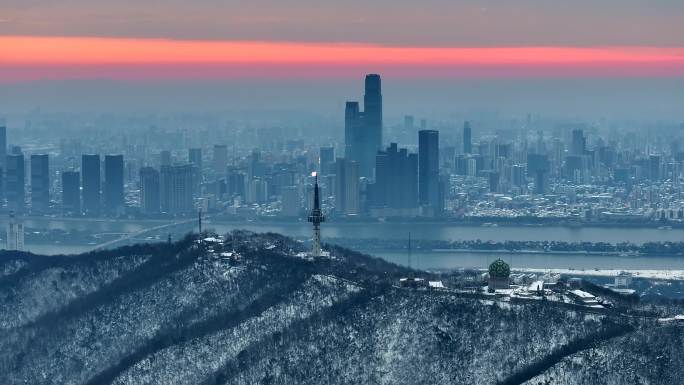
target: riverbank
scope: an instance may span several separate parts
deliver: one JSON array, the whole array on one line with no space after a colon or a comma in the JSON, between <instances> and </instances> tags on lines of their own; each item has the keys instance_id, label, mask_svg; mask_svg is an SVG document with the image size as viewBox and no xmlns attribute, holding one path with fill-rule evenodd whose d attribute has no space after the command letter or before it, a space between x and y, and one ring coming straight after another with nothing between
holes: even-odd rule
<instances>
[{"instance_id":1,"label":"riverbank","mask_svg":"<svg viewBox=\"0 0 684 385\"><path fill-rule=\"evenodd\" d=\"M360 224L427 225L434 225L466 227L553 227L573 229L580 228L592 228L667 229L684 229L684 221L672 221L664 222L645 219L636 221L613 221L581 220L558 218L523 217L517 218L485 217L450 218L406 218L402 217L392 218L346 217L328 217L327 224L354 226ZM72 217L50 216L35 216L27 215L22 218L29 221L44 221L87 222L101 224L113 223L142 225L147 224L151 226L194 219L193 217L114 218ZM277 216L267 217L250 217L220 216L210 215L212 223L223 224L273 225L288 224L307 224L306 218L281 217ZM5 219L0 219L1 224Z\"/></svg>"}]
</instances>

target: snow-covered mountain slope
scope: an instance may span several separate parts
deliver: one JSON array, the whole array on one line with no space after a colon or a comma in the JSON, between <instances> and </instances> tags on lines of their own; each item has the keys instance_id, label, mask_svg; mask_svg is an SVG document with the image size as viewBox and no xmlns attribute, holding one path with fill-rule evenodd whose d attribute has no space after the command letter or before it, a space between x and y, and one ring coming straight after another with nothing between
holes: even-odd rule
<instances>
[{"instance_id":1,"label":"snow-covered mountain slope","mask_svg":"<svg viewBox=\"0 0 684 385\"><path fill-rule=\"evenodd\" d=\"M394 285L408 270L374 258L339 248L332 249L332 259L309 260L301 256L301 244L277 235L238 233L228 241L199 244L191 237L174 244L137 246L82 255L49 257L10 252L0 255L0 384L440 384L553 383L584 384L621 382L593 382L598 372L601 378L643 379L644 383L659 384L658 372L638 368L646 363L656 368L674 365L672 373L682 375L682 327L644 327L642 323L610 316L585 313L547 303L516 305L463 297L456 292L403 289ZM631 357L626 361L618 359L622 345ZM653 345L653 349L638 349L641 343Z\"/></svg>"}]
</instances>

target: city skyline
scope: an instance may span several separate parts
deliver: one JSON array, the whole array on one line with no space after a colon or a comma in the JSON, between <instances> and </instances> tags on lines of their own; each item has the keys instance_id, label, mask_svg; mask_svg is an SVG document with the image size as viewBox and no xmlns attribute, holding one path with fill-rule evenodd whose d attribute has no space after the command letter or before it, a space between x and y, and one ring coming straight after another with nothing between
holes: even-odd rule
<instances>
[{"instance_id":1,"label":"city skyline","mask_svg":"<svg viewBox=\"0 0 684 385\"><path fill-rule=\"evenodd\" d=\"M199 384L346 385L470 383L588 385L680 383L684 375L684 1L680 0L371 0L323 1L305 0L0 0L0 227L0 384Z\"/></svg>"}]
</instances>

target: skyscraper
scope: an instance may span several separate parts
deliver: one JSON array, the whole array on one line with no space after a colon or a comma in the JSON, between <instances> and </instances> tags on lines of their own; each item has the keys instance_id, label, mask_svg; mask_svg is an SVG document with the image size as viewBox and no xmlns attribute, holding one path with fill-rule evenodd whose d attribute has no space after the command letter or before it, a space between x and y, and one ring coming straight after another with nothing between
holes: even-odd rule
<instances>
[{"instance_id":1,"label":"skyscraper","mask_svg":"<svg viewBox=\"0 0 684 385\"><path fill-rule=\"evenodd\" d=\"M50 186L49 163L49 158L47 154L33 154L30 159L30 167L31 173L30 177L31 185L31 212L43 213L48 211L50 198L49 192Z\"/></svg>"},{"instance_id":2,"label":"skyscraper","mask_svg":"<svg viewBox=\"0 0 684 385\"><path fill-rule=\"evenodd\" d=\"M327 175L333 173L335 158L335 154L334 147L330 146L325 147L321 147L319 155L319 170L322 175Z\"/></svg>"},{"instance_id":3,"label":"skyscraper","mask_svg":"<svg viewBox=\"0 0 684 385\"><path fill-rule=\"evenodd\" d=\"M544 194L547 186L546 180L550 165L548 155L531 153L527 155L527 169L528 177L534 178L535 190L535 194ZM572 156L568 158L580 158L576 156Z\"/></svg>"},{"instance_id":4,"label":"skyscraper","mask_svg":"<svg viewBox=\"0 0 684 385\"><path fill-rule=\"evenodd\" d=\"M409 154L407 149L398 149L396 143L391 143L385 151L378 152L376 156L376 179L373 188L373 207L378 208L385 208L377 215L394 216L412 216L416 214L416 208L418 204L418 158L416 154Z\"/></svg>"},{"instance_id":5,"label":"skyscraper","mask_svg":"<svg viewBox=\"0 0 684 385\"><path fill-rule=\"evenodd\" d=\"M360 210L359 181L359 166L357 162L348 160L343 158L337 158L336 165L335 199L336 211L341 214L358 214Z\"/></svg>"},{"instance_id":6,"label":"skyscraper","mask_svg":"<svg viewBox=\"0 0 684 385\"><path fill-rule=\"evenodd\" d=\"M359 164L354 161L349 162L345 162L345 182L344 186L345 190L345 214L350 215L356 215L360 213Z\"/></svg>"},{"instance_id":7,"label":"skyscraper","mask_svg":"<svg viewBox=\"0 0 684 385\"><path fill-rule=\"evenodd\" d=\"M360 141L362 126L361 128L362 120L362 114L360 111L358 102L347 101L345 108L345 159L350 160L358 160L360 157L360 148L361 144Z\"/></svg>"},{"instance_id":8,"label":"skyscraper","mask_svg":"<svg viewBox=\"0 0 684 385\"><path fill-rule=\"evenodd\" d=\"M140 194L141 212L145 214L158 214L160 211L160 200L161 196L160 189L160 172L152 167L144 167L140 169Z\"/></svg>"},{"instance_id":9,"label":"skyscraper","mask_svg":"<svg viewBox=\"0 0 684 385\"><path fill-rule=\"evenodd\" d=\"M213 146L213 160L214 166L213 164L214 171L216 176L224 176L228 162L228 152L227 145L223 144L218 144Z\"/></svg>"},{"instance_id":10,"label":"skyscraper","mask_svg":"<svg viewBox=\"0 0 684 385\"><path fill-rule=\"evenodd\" d=\"M580 156L585 154L586 146L586 140L583 133L583 129L574 129L572 132L572 138L571 155L578 155Z\"/></svg>"},{"instance_id":11,"label":"skyscraper","mask_svg":"<svg viewBox=\"0 0 684 385\"><path fill-rule=\"evenodd\" d=\"M367 138L372 146L372 157L377 151L381 150L382 144L383 115L381 85L381 79L379 75L375 74L368 74L365 79L364 110L364 122L365 130L368 134Z\"/></svg>"},{"instance_id":12,"label":"skyscraper","mask_svg":"<svg viewBox=\"0 0 684 385\"><path fill-rule=\"evenodd\" d=\"M463 129L463 153L466 154L471 154L472 152L472 133L470 124L467 120L464 124Z\"/></svg>"},{"instance_id":13,"label":"skyscraper","mask_svg":"<svg viewBox=\"0 0 684 385\"><path fill-rule=\"evenodd\" d=\"M167 166L162 167L160 175L161 199L161 208L163 212L174 215L192 213L194 209L192 189L194 166L190 164Z\"/></svg>"},{"instance_id":14,"label":"skyscraper","mask_svg":"<svg viewBox=\"0 0 684 385\"><path fill-rule=\"evenodd\" d=\"M381 83L380 76L375 74L368 74L365 79L364 112L360 112L358 102L347 102L345 109L345 158L358 163L360 176L372 179L376 152L382 149L382 124L383 126Z\"/></svg>"},{"instance_id":15,"label":"skyscraper","mask_svg":"<svg viewBox=\"0 0 684 385\"><path fill-rule=\"evenodd\" d=\"M439 132L435 130L421 130L419 133L419 173L418 177L419 191L419 200L422 206L427 208L428 215L439 215L441 210L439 183Z\"/></svg>"},{"instance_id":16,"label":"skyscraper","mask_svg":"<svg viewBox=\"0 0 684 385\"><path fill-rule=\"evenodd\" d=\"M101 204L101 167L99 154L84 154L82 157L81 169L82 185L83 210L86 215L96 216L100 214Z\"/></svg>"},{"instance_id":17,"label":"skyscraper","mask_svg":"<svg viewBox=\"0 0 684 385\"><path fill-rule=\"evenodd\" d=\"M188 159L189 163L193 166L192 171L192 193L193 197L199 197L201 192L202 176L203 167L202 156L202 152L201 148L190 148L188 154Z\"/></svg>"},{"instance_id":18,"label":"skyscraper","mask_svg":"<svg viewBox=\"0 0 684 385\"><path fill-rule=\"evenodd\" d=\"M25 175L24 154L12 154L7 156L6 157L6 175L5 180L8 209L20 213L24 211L25 207Z\"/></svg>"},{"instance_id":19,"label":"skyscraper","mask_svg":"<svg viewBox=\"0 0 684 385\"><path fill-rule=\"evenodd\" d=\"M62 208L64 213L78 214L81 210L80 185L80 173L77 171L64 171L61 176L62 184Z\"/></svg>"},{"instance_id":20,"label":"skyscraper","mask_svg":"<svg viewBox=\"0 0 684 385\"><path fill-rule=\"evenodd\" d=\"M188 152L188 161L196 166L201 169L202 169L202 149L200 148L190 148Z\"/></svg>"},{"instance_id":21,"label":"skyscraper","mask_svg":"<svg viewBox=\"0 0 684 385\"><path fill-rule=\"evenodd\" d=\"M4 170L6 167L7 145L7 132L6 127L4 124L0 124L0 164Z\"/></svg>"},{"instance_id":22,"label":"skyscraper","mask_svg":"<svg viewBox=\"0 0 684 385\"><path fill-rule=\"evenodd\" d=\"M106 155L104 162L105 173L104 190L104 198L106 211L113 214L120 213L124 207L124 162L123 155Z\"/></svg>"}]
</instances>

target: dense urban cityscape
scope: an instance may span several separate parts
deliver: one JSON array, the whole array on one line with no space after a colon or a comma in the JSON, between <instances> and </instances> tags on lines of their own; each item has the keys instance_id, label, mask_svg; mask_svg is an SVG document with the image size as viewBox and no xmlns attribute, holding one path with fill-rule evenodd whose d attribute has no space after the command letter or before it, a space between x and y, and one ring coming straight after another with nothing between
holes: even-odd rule
<instances>
[{"instance_id":1,"label":"dense urban cityscape","mask_svg":"<svg viewBox=\"0 0 684 385\"><path fill-rule=\"evenodd\" d=\"M311 203L314 171L320 176L322 210L334 220L434 220L473 221L495 226L497 222L646 224L679 225L684 219L683 163L684 159L684 124L656 123L638 130L628 130L609 122L555 122L530 115L507 123L449 122L431 122L406 114L402 123L384 124L380 75L366 75L363 111L357 101L346 102L342 128L325 130L317 137L308 132L291 138L278 128L258 128L251 135L235 123L226 122L224 128L196 127L188 128L153 126L135 136L126 132L122 125L81 131L76 138L64 134L58 143L40 141L37 136L63 126L69 131L69 123L38 114L25 119L24 128L0 126L0 152L4 177L3 189L6 211L17 215L124 218L165 218L194 216L198 209L212 215L248 219L304 218Z\"/></svg>"},{"instance_id":2,"label":"dense urban cityscape","mask_svg":"<svg viewBox=\"0 0 684 385\"><path fill-rule=\"evenodd\" d=\"M341 3L303 0L165 0L1 0L0 5L0 384L167 385L624 385L677 385L684 376L684 1L669 0L540 1L536 0L347 0Z\"/></svg>"}]
</instances>

